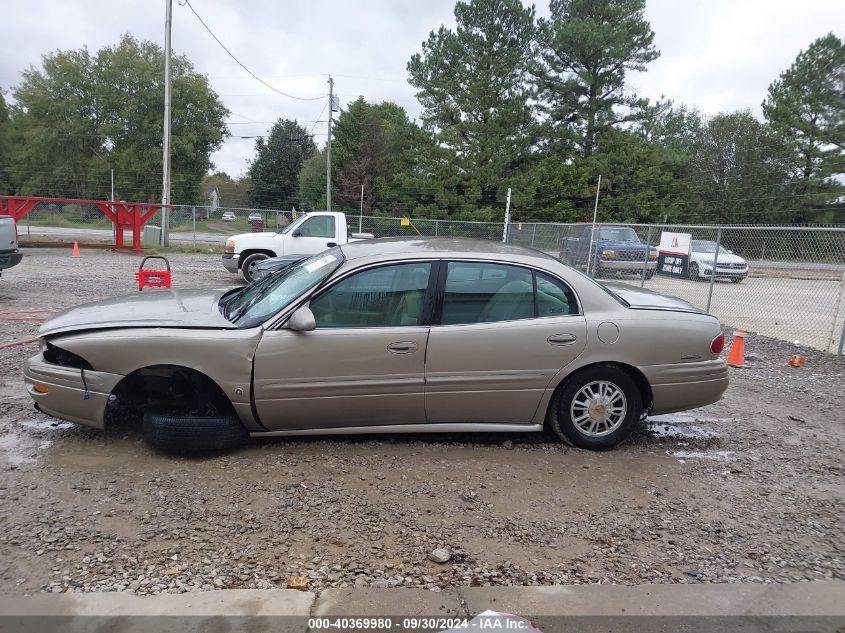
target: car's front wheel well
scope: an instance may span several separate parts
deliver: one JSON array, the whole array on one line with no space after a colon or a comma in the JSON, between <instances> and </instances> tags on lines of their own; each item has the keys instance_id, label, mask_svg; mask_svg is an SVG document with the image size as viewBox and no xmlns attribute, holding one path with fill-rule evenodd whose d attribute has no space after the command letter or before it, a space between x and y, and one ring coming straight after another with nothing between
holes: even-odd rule
<instances>
[{"instance_id":1,"label":"car's front wheel well","mask_svg":"<svg viewBox=\"0 0 845 633\"><path fill-rule=\"evenodd\" d=\"M568 375L557 385L549 403L546 413L546 424L552 412L558 392L564 388L568 381L577 375L592 368L601 367L611 367L625 372L635 383L641 396L643 405L643 410L646 414L653 407L653 395L651 387L645 375L636 367L625 363L610 361L589 364L579 368L574 372Z\"/></svg>"},{"instance_id":2,"label":"car's front wheel well","mask_svg":"<svg viewBox=\"0 0 845 633\"><path fill-rule=\"evenodd\" d=\"M239 267L241 267L245 259L254 254L263 254L269 257L276 257L276 254L272 251L268 249L248 249L241 252L239 258Z\"/></svg>"},{"instance_id":3,"label":"car's front wheel well","mask_svg":"<svg viewBox=\"0 0 845 633\"><path fill-rule=\"evenodd\" d=\"M140 422L145 412L152 411L160 413L206 417L235 414L230 400L220 386L204 373L191 368L175 365L157 365L141 368L125 376L112 391L106 409L106 424L132 424Z\"/></svg>"}]
</instances>

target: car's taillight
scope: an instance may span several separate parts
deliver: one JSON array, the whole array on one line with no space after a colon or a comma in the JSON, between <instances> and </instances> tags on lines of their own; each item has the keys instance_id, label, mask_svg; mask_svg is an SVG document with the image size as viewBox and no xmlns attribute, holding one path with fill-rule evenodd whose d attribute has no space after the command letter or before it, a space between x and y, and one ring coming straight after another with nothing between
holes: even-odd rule
<instances>
[{"instance_id":1,"label":"car's taillight","mask_svg":"<svg viewBox=\"0 0 845 633\"><path fill-rule=\"evenodd\" d=\"M716 337L712 339L710 348L712 353L718 355L723 351L725 342L725 337L724 332L720 332Z\"/></svg>"}]
</instances>

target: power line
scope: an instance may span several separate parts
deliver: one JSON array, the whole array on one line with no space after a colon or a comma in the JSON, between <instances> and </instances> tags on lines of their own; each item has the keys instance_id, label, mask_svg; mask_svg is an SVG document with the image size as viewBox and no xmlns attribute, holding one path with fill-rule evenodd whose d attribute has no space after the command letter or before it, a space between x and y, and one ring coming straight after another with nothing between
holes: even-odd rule
<instances>
[{"instance_id":1,"label":"power line","mask_svg":"<svg viewBox=\"0 0 845 633\"><path fill-rule=\"evenodd\" d=\"M268 88L281 95L295 100L306 101L315 101L324 98L325 94L315 97L300 97L283 92L274 87L259 77L242 63L222 42L214 33L195 10L188 0L181 0L179 5L187 6L203 26L214 39L233 60L252 77Z\"/></svg>"}]
</instances>

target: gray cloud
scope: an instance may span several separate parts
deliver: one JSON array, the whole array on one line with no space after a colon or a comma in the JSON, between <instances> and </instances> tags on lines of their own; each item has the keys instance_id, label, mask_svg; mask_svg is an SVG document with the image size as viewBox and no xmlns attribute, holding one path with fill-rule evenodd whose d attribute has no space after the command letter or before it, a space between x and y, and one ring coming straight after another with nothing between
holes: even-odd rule
<instances>
[{"instance_id":1,"label":"gray cloud","mask_svg":"<svg viewBox=\"0 0 845 633\"><path fill-rule=\"evenodd\" d=\"M420 114L413 89L407 82L406 63L432 29L453 24L453 0L381 0L363 1L313 0L308 2L192 0L192 5L224 43L251 70L282 91L304 96L325 94L328 73L332 73L342 105L362 95L371 101L392 100L405 107L412 117ZM646 12L656 34L656 44L663 54L646 72L630 79L642 95L655 98L661 95L699 107L705 114L750 107L757 114L769 83L814 39L845 22L845 5L839 0L815 0L810 4L784 0L650 0ZM52 50L87 47L92 51L115 42L126 31L140 38L163 42L164 0L78 0L70 3L41 0L5 0L0 33L0 86L7 89L20 81L20 72L39 63L41 55ZM299 102L277 95L251 78L228 57L186 7L174 3L173 44L175 52L188 55L199 71L208 75L212 85L232 112L230 129L235 136L260 136L279 117L297 118L315 132L318 142L324 142L326 125L315 120L325 118L324 101ZM253 153L254 140L232 137L213 158L218 168L236 176L244 172Z\"/></svg>"}]
</instances>

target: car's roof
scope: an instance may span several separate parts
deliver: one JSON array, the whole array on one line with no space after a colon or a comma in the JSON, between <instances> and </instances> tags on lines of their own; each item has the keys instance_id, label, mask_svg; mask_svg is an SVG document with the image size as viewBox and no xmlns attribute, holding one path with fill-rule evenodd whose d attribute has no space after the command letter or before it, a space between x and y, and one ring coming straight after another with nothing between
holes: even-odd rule
<instances>
[{"instance_id":1,"label":"car's roof","mask_svg":"<svg viewBox=\"0 0 845 633\"><path fill-rule=\"evenodd\" d=\"M493 259L513 257L523 260L534 259L547 265L549 261L558 261L549 255L537 250L491 240L465 238L402 237L398 238L381 238L351 242L340 247L347 260L362 258L379 259L391 259L398 255L421 257L430 256Z\"/></svg>"}]
</instances>

